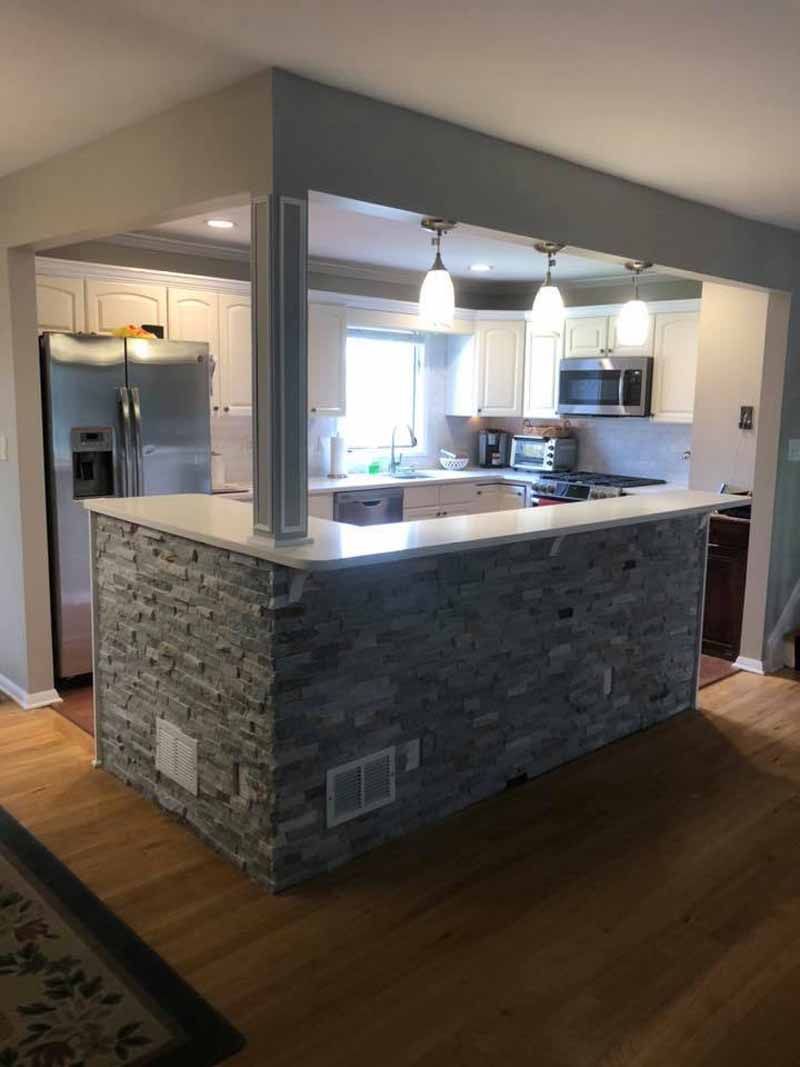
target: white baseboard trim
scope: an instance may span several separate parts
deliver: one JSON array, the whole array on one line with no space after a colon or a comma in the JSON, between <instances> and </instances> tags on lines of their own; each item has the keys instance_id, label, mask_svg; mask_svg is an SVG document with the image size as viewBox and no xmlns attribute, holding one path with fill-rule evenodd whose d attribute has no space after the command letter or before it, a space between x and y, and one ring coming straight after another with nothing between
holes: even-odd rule
<instances>
[{"instance_id":1,"label":"white baseboard trim","mask_svg":"<svg viewBox=\"0 0 800 1067\"><path fill-rule=\"evenodd\" d=\"M21 707L25 710L32 710L54 704L62 703L62 699L55 688L31 693L24 690L5 676L0 673L0 690L10 697Z\"/></svg>"},{"instance_id":2,"label":"white baseboard trim","mask_svg":"<svg viewBox=\"0 0 800 1067\"><path fill-rule=\"evenodd\" d=\"M734 666L744 671L761 675L765 675L767 672L762 661L754 658L739 656L735 661Z\"/></svg>"}]
</instances>

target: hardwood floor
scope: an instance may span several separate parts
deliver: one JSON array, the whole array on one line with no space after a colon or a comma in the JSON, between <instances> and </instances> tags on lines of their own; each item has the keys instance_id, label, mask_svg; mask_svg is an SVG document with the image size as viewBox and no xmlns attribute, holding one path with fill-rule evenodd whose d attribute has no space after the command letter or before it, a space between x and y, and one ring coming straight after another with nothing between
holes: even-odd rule
<instances>
[{"instance_id":1,"label":"hardwood floor","mask_svg":"<svg viewBox=\"0 0 800 1067\"><path fill-rule=\"evenodd\" d=\"M277 898L270 897L120 783L88 765L87 739L50 711L27 713L0 708L0 801L248 1036L248 1048L230 1064L278 1067L401 1067L493 1067L513 1063L560 1067L798 1067L800 1035L794 1016L800 992L800 685L795 679L740 673L702 691L702 713L686 715L468 810L439 825L379 849L341 871Z\"/></svg>"},{"instance_id":2,"label":"hardwood floor","mask_svg":"<svg viewBox=\"0 0 800 1067\"><path fill-rule=\"evenodd\" d=\"M93 689L92 684L84 685L63 685L59 687L59 693L63 701L55 709L90 736L94 736Z\"/></svg>"},{"instance_id":3,"label":"hardwood floor","mask_svg":"<svg viewBox=\"0 0 800 1067\"><path fill-rule=\"evenodd\" d=\"M718 657L702 654L700 658L699 683L699 688L704 688L738 672L738 668L731 662Z\"/></svg>"}]
</instances>

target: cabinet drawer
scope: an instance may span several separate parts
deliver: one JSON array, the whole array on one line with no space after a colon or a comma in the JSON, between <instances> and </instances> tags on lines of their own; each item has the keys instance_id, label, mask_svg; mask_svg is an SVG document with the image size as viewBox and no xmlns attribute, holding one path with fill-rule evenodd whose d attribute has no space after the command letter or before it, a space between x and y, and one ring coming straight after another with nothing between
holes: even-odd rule
<instances>
[{"instance_id":1,"label":"cabinet drawer","mask_svg":"<svg viewBox=\"0 0 800 1067\"><path fill-rule=\"evenodd\" d=\"M440 498L439 494L440 490L438 486L410 486L403 489L404 508L412 508L427 507L438 505Z\"/></svg>"},{"instance_id":2,"label":"cabinet drawer","mask_svg":"<svg viewBox=\"0 0 800 1067\"><path fill-rule=\"evenodd\" d=\"M409 521L427 519L440 517L441 508L437 505L433 505L435 506L404 508L403 515L404 521Z\"/></svg>"},{"instance_id":3,"label":"cabinet drawer","mask_svg":"<svg viewBox=\"0 0 800 1067\"><path fill-rule=\"evenodd\" d=\"M477 488L475 484L470 482L462 482L458 483L446 484L439 487L439 501L442 505L457 504L469 504L475 502L477 498Z\"/></svg>"},{"instance_id":4,"label":"cabinet drawer","mask_svg":"<svg viewBox=\"0 0 800 1067\"><path fill-rule=\"evenodd\" d=\"M712 516L710 521L709 538L709 547L712 552L715 546L741 550L746 553L749 541L750 522L746 520L716 516Z\"/></svg>"}]
</instances>

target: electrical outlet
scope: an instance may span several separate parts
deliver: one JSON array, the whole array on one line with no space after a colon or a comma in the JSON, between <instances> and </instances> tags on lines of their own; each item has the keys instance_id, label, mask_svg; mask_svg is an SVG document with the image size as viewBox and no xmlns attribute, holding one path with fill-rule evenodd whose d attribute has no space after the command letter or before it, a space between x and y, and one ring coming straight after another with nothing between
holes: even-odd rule
<instances>
[{"instance_id":1,"label":"electrical outlet","mask_svg":"<svg viewBox=\"0 0 800 1067\"><path fill-rule=\"evenodd\" d=\"M789 440L788 445L788 460L791 462L800 462L800 439L794 438Z\"/></svg>"},{"instance_id":2,"label":"electrical outlet","mask_svg":"<svg viewBox=\"0 0 800 1067\"><path fill-rule=\"evenodd\" d=\"M405 749L405 771L408 772L418 769L421 761L420 748L420 739L416 738L406 744Z\"/></svg>"}]
</instances>

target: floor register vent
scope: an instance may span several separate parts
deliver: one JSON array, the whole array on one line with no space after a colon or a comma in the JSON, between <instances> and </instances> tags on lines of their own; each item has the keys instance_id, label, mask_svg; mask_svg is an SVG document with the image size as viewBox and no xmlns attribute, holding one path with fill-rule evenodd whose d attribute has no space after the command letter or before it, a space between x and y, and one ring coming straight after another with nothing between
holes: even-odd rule
<instances>
[{"instance_id":1,"label":"floor register vent","mask_svg":"<svg viewBox=\"0 0 800 1067\"><path fill-rule=\"evenodd\" d=\"M196 797L198 794L198 745L197 740L188 736L173 724L161 718L156 718L156 769L167 778L181 786Z\"/></svg>"},{"instance_id":2,"label":"floor register vent","mask_svg":"<svg viewBox=\"0 0 800 1067\"><path fill-rule=\"evenodd\" d=\"M327 826L333 827L390 803L395 800L395 776L396 754L395 745L373 754L328 770L326 777L327 811Z\"/></svg>"}]
</instances>

